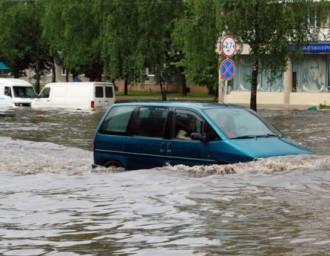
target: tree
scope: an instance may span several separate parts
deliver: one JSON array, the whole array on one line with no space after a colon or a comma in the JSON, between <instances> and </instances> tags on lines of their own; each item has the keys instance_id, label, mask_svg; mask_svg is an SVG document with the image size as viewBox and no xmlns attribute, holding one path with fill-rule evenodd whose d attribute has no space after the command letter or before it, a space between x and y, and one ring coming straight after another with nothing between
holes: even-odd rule
<instances>
[{"instance_id":1,"label":"tree","mask_svg":"<svg viewBox=\"0 0 330 256\"><path fill-rule=\"evenodd\" d=\"M43 35L49 43L53 52L58 53L63 62L64 66L74 74L83 73L92 81L98 81L102 79L103 63L101 56L101 46L99 40L100 27L93 12L94 1L87 1L73 0L69 1L63 0L45 0L45 13L43 19Z\"/></svg>"},{"instance_id":2,"label":"tree","mask_svg":"<svg viewBox=\"0 0 330 256\"><path fill-rule=\"evenodd\" d=\"M24 70L31 67L34 71L36 76L36 90L39 91L40 87L40 77L43 73L44 70L48 70L51 66L51 58L50 58L48 45L42 40L42 30L40 20L41 19L42 7L39 2L25 1L2 1L0 4L0 25L1 29L0 38L0 47L4 61L9 64L9 65L15 78L19 78Z\"/></svg>"},{"instance_id":3,"label":"tree","mask_svg":"<svg viewBox=\"0 0 330 256\"><path fill-rule=\"evenodd\" d=\"M128 85L133 81L142 80L143 74L143 67L142 57L137 50L136 46L137 46L139 38L138 15L137 0L133 0L129 2L119 0L105 1L101 0L96 2L96 9L99 14L99 23L102 27L102 32L100 35L100 40L102 44L102 55L104 60L106 73L110 76L113 81L117 79L124 79L124 94L128 95Z\"/></svg>"},{"instance_id":4,"label":"tree","mask_svg":"<svg viewBox=\"0 0 330 256\"><path fill-rule=\"evenodd\" d=\"M151 0L138 0L139 16L138 15L139 31L139 41L137 47L140 55L144 57L144 66L150 68L155 73L157 82L159 82L163 100L166 100L166 91L164 87L164 82L171 69L172 53L172 40L171 35L174 28L174 22L177 17L179 17L182 11L182 1L180 0L163 1Z\"/></svg>"},{"instance_id":5,"label":"tree","mask_svg":"<svg viewBox=\"0 0 330 256\"><path fill-rule=\"evenodd\" d=\"M103 24L102 35L102 50L107 72L113 80L118 79L123 79L125 83L125 95L128 91L128 84L137 81L143 82L145 78L145 71L147 67L156 75L156 79L160 85L163 99L167 99L164 86L164 81L171 63L171 32L173 28L173 20L180 14L182 0L161 1L155 0L133 0L128 2L119 0L108 1L100 0L97 3L99 16L99 23Z\"/></svg>"},{"instance_id":6,"label":"tree","mask_svg":"<svg viewBox=\"0 0 330 256\"><path fill-rule=\"evenodd\" d=\"M273 76L284 71L288 57L291 53L288 45L297 45L296 49L299 50L299 46L311 38L312 31L309 26L307 17L310 10L315 6L312 0L298 0L294 1L288 0L281 1L259 0L249 0L251 1L239 0L234 1L228 0L217 1L218 15L222 16L219 20L219 30L224 34L233 34L239 42L248 44L251 49L250 56L253 62L250 106L252 110L257 110L257 81L258 75L262 70L266 70Z\"/></svg>"},{"instance_id":7,"label":"tree","mask_svg":"<svg viewBox=\"0 0 330 256\"><path fill-rule=\"evenodd\" d=\"M218 36L216 24L216 6L214 0L205 0L201 1L197 0L187 0L185 3L185 8L184 15L176 21L173 36L176 48L179 49L182 54L182 58L176 63L177 66L183 69L189 81L199 85L207 86L210 93L214 92L217 87L217 64L218 60L215 51L215 44Z\"/></svg>"}]
</instances>

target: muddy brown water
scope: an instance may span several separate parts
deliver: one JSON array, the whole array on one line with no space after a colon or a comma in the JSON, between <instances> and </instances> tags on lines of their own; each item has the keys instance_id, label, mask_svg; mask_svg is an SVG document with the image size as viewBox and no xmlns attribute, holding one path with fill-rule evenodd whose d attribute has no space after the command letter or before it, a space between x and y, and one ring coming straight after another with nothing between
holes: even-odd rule
<instances>
[{"instance_id":1,"label":"muddy brown water","mask_svg":"<svg viewBox=\"0 0 330 256\"><path fill-rule=\"evenodd\" d=\"M330 255L330 112L286 111L264 110L259 113L287 135L311 148L315 154L310 156L282 157L266 159L249 163L224 166L170 166L147 170L127 171L99 168L91 170L92 156L91 147L94 130L103 113L92 113L21 110L10 116L0 116L0 255L177 255Z\"/></svg>"}]
</instances>

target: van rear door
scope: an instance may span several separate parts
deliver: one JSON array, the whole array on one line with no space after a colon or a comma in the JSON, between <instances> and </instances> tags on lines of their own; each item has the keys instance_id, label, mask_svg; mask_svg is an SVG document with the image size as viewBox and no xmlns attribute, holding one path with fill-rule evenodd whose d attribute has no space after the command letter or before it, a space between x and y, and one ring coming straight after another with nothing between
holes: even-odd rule
<instances>
[{"instance_id":1,"label":"van rear door","mask_svg":"<svg viewBox=\"0 0 330 256\"><path fill-rule=\"evenodd\" d=\"M104 85L100 84L96 84L95 87L94 91L95 93L94 92L95 100L95 106L98 107L104 107L105 105L105 92Z\"/></svg>"},{"instance_id":2,"label":"van rear door","mask_svg":"<svg viewBox=\"0 0 330 256\"><path fill-rule=\"evenodd\" d=\"M112 84L106 84L105 87L105 103L106 107L107 107L115 103L115 93L114 88Z\"/></svg>"}]
</instances>

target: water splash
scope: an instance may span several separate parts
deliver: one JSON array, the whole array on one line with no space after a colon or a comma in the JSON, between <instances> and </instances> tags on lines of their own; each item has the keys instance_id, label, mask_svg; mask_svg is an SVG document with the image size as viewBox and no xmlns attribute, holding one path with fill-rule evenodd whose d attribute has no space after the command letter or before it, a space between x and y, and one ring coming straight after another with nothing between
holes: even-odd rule
<instances>
[{"instance_id":1,"label":"water splash","mask_svg":"<svg viewBox=\"0 0 330 256\"><path fill-rule=\"evenodd\" d=\"M36 142L21 140L17 140L5 137L0 137L0 145L1 149L0 160L0 171L9 171L15 173L24 175L42 173L62 173L70 175L82 175L90 173L111 173L125 171L121 168L107 168L99 166L93 169L92 166L93 161L92 152L86 150L64 146L46 142ZM298 170L330 170L330 156L307 155L309 156L292 156L268 158L250 162L224 165L192 166L192 167L183 165L167 166L153 169L159 171L163 170L167 171L183 173L200 177L212 175L242 174L268 174Z\"/></svg>"},{"instance_id":2,"label":"water splash","mask_svg":"<svg viewBox=\"0 0 330 256\"><path fill-rule=\"evenodd\" d=\"M187 173L196 176L200 177L212 175L239 174L269 174L281 172L286 172L294 170L330 170L330 156L306 155L302 156L293 156L277 157L261 159L245 163L241 163L222 165L196 166L191 166L193 167L182 165L168 166L156 169L160 170L169 170L179 172Z\"/></svg>"}]
</instances>

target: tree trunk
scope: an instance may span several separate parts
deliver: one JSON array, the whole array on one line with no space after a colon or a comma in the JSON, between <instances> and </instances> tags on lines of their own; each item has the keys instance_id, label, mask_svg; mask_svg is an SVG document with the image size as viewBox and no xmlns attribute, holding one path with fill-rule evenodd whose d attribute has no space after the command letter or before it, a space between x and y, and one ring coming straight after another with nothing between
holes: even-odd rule
<instances>
[{"instance_id":1,"label":"tree trunk","mask_svg":"<svg viewBox=\"0 0 330 256\"><path fill-rule=\"evenodd\" d=\"M187 96L188 91L187 89L186 78L183 72L182 72L181 76L182 74L182 94L183 96Z\"/></svg>"},{"instance_id":2,"label":"tree trunk","mask_svg":"<svg viewBox=\"0 0 330 256\"><path fill-rule=\"evenodd\" d=\"M259 60L257 57L254 61L252 69L252 77L251 90L250 107L252 110L257 111L257 86L258 82L259 64ZM259 54L260 35L259 26L259 16L258 18L259 10L259 1L256 1L255 4L254 28L255 32L255 40L251 47L253 51L257 54Z\"/></svg>"},{"instance_id":3,"label":"tree trunk","mask_svg":"<svg viewBox=\"0 0 330 256\"><path fill-rule=\"evenodd\" d=\"M129 79L125 78L124 83L124 95L128 95L128 80Z\"/></svg>"},{"instance_id":4,"label":"tree trunk","mask_svg":"<svg viewBox=\"0 0 330 256\"><path fill-rule=\"evenodd\" d=\"M252 79L251 90L250 107L252 110L257 111L257 87L258 81L259 65L258 60L256 60L253 66L252 71Z\"/></svg>"},{"instance_id":5,"label":"tree trunk","mask_svg":"<svg viewBox=\"0 0 330 256\"><path fill-rule=\"evenodd\" d=\"M162 99L162 101L166 101L167 100L166 89L165 90L163 81L160 81L160 88Z\"/></svg>"},{"instance_id":6,"label":"tree trunk","mask_svg":"<svg viewBox=\"0 0 330 256\"><path fill-rule=\"evenodd\" d=\"M69 73L67 69L65 69L66 75L65 73L65 78L66 82L69 82Z\"/></svg>"},{"instance_id":7,"label":"tree trunk","mask_svg":"<svg viewBox=\"0 0 330 256\"><path fill-rule=\"evenodd\" d=\"M40 74L39 69L36 73L36 81L35 88L37 93L41 92L40 91Z\"/></svg>"},{"instance_id":8,"label":"tree trunk","mask_svg":"<svg viewBox=\"0 0 330 256\"><path fill-rule=\"evenodd\" d=\"M20 71L16 69L14 69L13 72L14 78L19 78L20 76Z\"/></svg>"},{"instance_id":9,"label":"tree trunk","mask_svg":"<svg viewBox=\"0 0 330 256\"><path fill-rule=\"evenodd\" d=\"M55 59L53 56L52 61L52 82L56 82L56 66Z\"/></svg>"},{"instance_id":10,"label":"tree trunk","mask_svg":"<svg viewBox=\"0 0 330 256\"><path fill-rule=\"evenodd\" d=\"M37 60L35 72L36 74L36 81L35 88L37 93L41 92L40 91L40 74L39 57Z\"/></svg>"}]
</instances>

